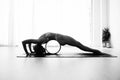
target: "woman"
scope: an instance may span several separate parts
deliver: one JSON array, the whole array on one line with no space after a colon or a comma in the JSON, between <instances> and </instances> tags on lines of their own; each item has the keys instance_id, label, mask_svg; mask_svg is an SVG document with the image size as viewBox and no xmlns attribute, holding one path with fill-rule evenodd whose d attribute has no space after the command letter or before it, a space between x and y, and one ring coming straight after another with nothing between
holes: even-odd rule
<instances>
[{"instance_id":1,"label":"woman","mask_svg":"<svg viewBox=\"0 0 120 80\"><path fill-rule=\"evenodd\" d=\"M22 41L23 47L25 51L27 56L30 54L27 49L26 43L27 44L29 45L29 49L32 54L33 52L31 49L31 44L36 44L35 48L33 49L37 49L37 47L41 47L43 52L44 50L41 45L46 43L51 40L55 40L59 42L61 46L63 46L67 44L67 45L74 46L84 51L93 52L93 54L96 54L94 55L98 54L102 54L99 50L93 49L86 46L80 43L80 42L69 36L56 33L53 33L50 32L46 33L42 35L37 39L29 39Z\"/></svg>"}]
</instances>

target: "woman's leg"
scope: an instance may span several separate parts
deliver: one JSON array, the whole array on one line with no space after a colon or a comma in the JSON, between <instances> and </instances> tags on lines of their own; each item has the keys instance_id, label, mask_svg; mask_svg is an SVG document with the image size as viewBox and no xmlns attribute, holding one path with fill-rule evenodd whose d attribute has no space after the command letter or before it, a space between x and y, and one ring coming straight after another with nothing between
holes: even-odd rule
<instances>
[{"instance_id":1,"label":"woman's leg","mask_svg":"<svg viewBox=\"0 0 120 80\"><path fill-rule=\"evenodd\" d=\"M101 52L99 50L93 49L82 44L71 37L67 36L65 38L66 43L71 46L74 46L80 49L85 51L92 52L95 54L101 54Z\"/></svg>"}]
</instances>

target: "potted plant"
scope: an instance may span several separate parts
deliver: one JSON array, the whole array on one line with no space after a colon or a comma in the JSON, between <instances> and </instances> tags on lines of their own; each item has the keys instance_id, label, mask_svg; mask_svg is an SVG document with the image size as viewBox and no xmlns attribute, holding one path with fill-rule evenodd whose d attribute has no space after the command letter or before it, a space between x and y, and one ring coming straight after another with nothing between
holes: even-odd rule
<instances>
[{"instance_id":1,"label":"potted plant","mask_svg":"<svg viewBox=\"0 0 120 80\"><path fill-rule=\"evenodd\" d=\"M102 32L102 39L103 47L111 48L111 36L109 28L104 28Z\"/></svg>"}]
</instances>

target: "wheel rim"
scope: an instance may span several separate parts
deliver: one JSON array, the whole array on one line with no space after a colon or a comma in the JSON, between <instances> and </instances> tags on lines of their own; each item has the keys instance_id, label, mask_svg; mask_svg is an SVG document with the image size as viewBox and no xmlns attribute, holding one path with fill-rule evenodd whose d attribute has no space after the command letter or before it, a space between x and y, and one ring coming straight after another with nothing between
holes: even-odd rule
<instances>
[{"instance_id":1,"label":"wheel rim","mask_svg":"<svg viewBox=\"0 0 120 80\"><path fill-rule=\"evenodd\" d=\"M51 40L47 42L45 46L45 48L48 53L55 54L59 53L60 49L61 51L61 46L59 42L55 40ZM54 43L56 44L53 44Z\"/></svg>"}]
</instances>

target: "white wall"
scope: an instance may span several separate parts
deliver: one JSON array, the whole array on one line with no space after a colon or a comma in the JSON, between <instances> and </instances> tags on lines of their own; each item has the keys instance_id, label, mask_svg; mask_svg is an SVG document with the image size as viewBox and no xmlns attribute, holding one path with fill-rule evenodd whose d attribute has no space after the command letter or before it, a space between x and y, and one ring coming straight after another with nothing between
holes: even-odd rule
<instances>
[{"instance_id":1,"label":"white wall","mask_svg":"<svg viewBox=\"0 0 120 80\"><path fill-rule=\"evenodd\" d=\"M0 44L4 44L9 45L21 43L22 40L30 38L37 38L42 34L49 31L50 32L56 32L64 34L69 35L76 39L82 43L86 45L90 45L91 44L90 33L90 15L91 7L90 9L91 3L90 5L91 0L49 0L51 1L47 0L0 0L0 40Z\"/></svg>"},{"instance_id":2,"label":"white wall","mask_svg":"<svg viewBox=\"0 0 120 80\"><path fill-rule=\"evenodd\" d=\"M33 0L14 0L14 43L17 44L21 44L21 41L25 40L23 39L28 39L32 38L32 25L33 19L32 21L33 17L32 18L33 10Z\"/></svg>"},{"instance_id":3,"label":"white wall","mask_svg":"<svg viewBox=\"0 0 120 80\"><path fill-rule=\"evenodd\" d=\"M101 0L101 24L102 28L109 27L109 2L111 1L107 0Z\"/></svg>"},{"instance_id":4,"label":"white wall","mask_svg":"<svg viewBox=\"0 0 120 80\"><path fill-rule=\"evenodd\" d=\"M46 32L55 32L68 35L71 36L82 43L86 45L90 45L91 41L90 38L90 4L91 6L90 1L92 0L34 0L34 21L33 25L34 27L33 32L34 38L36 38L40 36L42 34Z\"/></svg>"},{"instance_id":5,"label":"white wall","mask_svg":"<svg viewBox=\"0 0 120 80\"><path fill-rule=\"evenodd\" d=\"M100 32L101 34L100 27L101 27L100 22L100 14L101 16L100 11L100 0L92 0L92 31L93 35L92 33L93 37L92 42L95 47L100 47L101 45L101 40L100 35L101 37Z\"/></svg>"},{"instance_id":6,"label":"white wall","mask_svg":"<svg viewBox=\"0 0 120 80\"><path fill-rule=\"evenodd\" d=\"M9 8L10 4L9 6L9 0L0 0L0 44L8 44L8 32L9 18ZM7 3L6 4L6 2L7 2Z\"/></svg>"},{"instance_id":7,"label":"white wall","mask_svg":"<svg viewBox=\"0 0 120 80\"><path fill-rule=\"evenodd\" d=\"M9 40L13 41L11 37L14 33L13 38L15 38L15 41L20 42L25 39L30 38L32 38L32 33L35 37L33 38L36 38L43 33L48 31L59 32L65 34L71 35L72 36L83 43L84 44L88 44L91 42L90 37L90 27L89 23L91 23L92 29L91 27L91 32L92 42L94 46L101 46L101 27L107 25L108 25L108 18L106 17L107 13L107 9L106 4L108 0L86 0L82 0L84 4L84 6L81 1L77 0L60 0L62 1L56 0L47 1L49 0L29 0L29 2L28 4L28 0L7 0L1 2L1 5L0 10L4 13L0 13L1 14L0 16L4 18L4 20L0 19L2 23L0 23L1 26L3 26L1 32L2 33L7 33L5 34L4 35L5 37L0 39L2 44L4 42L5 44ZM91 8L92 10L91 17L92 15L91 22L89 22L90 12L90 7L89 9L90 3L90 1L92 1L91 4L92 2ZM13 34L12 28L14 28L14 32ZM8 1L11 1L8 3L4 3ZM1 33L0 36L4 36ZM6 30L10 29L9 30L9 31ZM12 5L7 5L10 4ZM9 35L10 37L7 36Z\"/></svg>"},{"instance_id":8,"label":"white wall","mask_svg":"<svg viewBox=\"0 0 120 80\"><path fill-rule=\"evenodd\" d=\"M88 45L90 45L91 42L90 37L90 1L92 0L49 0L51 1L47 0L9 0L9 1L13 1L13 4L12 2L10 3L15 5L11 6L11 10L9 11L12 16L10 17L10 23L14 23L9 26L10 31L12 32L12 30L14 27L13 39L14 37L14 43L20 43L21 45L21 41L26 39L33 38L37 38L42 34L46 32L55 32L63 34L69 35L76 39L82 43ZM9 40L13 41L11 37L12 34L11 35L9 34L10 35L10 39ZM11 19L12 20L14 21L11 22ZM10 27L14 26L13 28ZM29 1L29 3L27 2ZM15 19L12 19L13 18ZM8 35L7 36L8 38Z\"/></svg>"},{"instance_id":9,"label":"white wall","mask_svg":"<svg viewBox=\"0 0 120 80\"><path fill-rule=\"evenodd\" d=\"M120 49L120 0L110 0L110 26L111 30L112 38L113 47L117 49Z\"/></svg>"}]
</instances>

